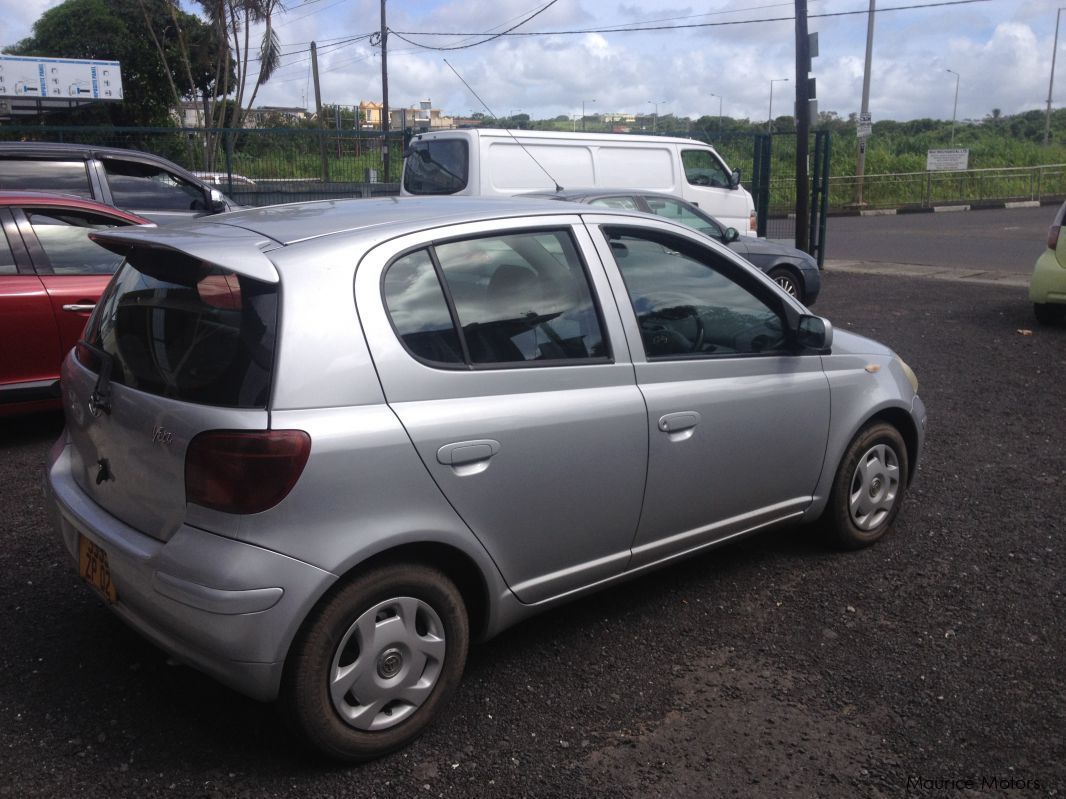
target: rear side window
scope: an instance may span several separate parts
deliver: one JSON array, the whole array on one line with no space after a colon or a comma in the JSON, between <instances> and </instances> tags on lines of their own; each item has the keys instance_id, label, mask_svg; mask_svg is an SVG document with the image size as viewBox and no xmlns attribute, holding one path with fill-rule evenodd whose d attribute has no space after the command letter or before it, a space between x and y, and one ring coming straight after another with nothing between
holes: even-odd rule
<instances>
[{"instance_id":1,"label":"rear side window","mask_svg":"<svg viewBox=\"0 0 1066 799\"><path fill-rule=\"evenodd\" d=\"M115 159L105 159L103 162L114 205L124 208L148 210L195 211L207 210L205 191L198 186L164 169L153 165Z\"/></svg>"},{"instance_id":2,"label":"rear side window","mask_svg":"<svg viewBox=\"0 0 1066 799\"><path fill-rule=\"evenodd\" d=\"M70 161L23 159L0 159L0 189L7 190L17 189L54 192L92 199L92 193L85 161Z\"/></svg>"},{"instance_id":3,"label":"rear side window","mask_svg":"<svg viewBox=\"0 0 1066 799\"><path fill-rule=\"evenodd\" d=\"M277 285L255 280L179 254L136 250L125 262L108 287L86 329L85 340L111 357L111 381L156 395L194 403L237 408L266 408L273 369L277 323ZM92 369L100 368L95 358L79 347L79 359Z\"/></svg>"},{"instance_id":4,"label":"rear side window","mask_svg":"<svg viewBox=\"0 0 1066 799\"><path fill-rule=\"evenodd\" d=\"M53 274L70 275L86 275L113 274L123 258L90 241L88 237L91 232L115 227L117 223L105 217L89 213L60 209L26 209L25 213L38 242L46 254Z\"/></svg>"},{"instance_id":5,"label":"rear side window","mask_svg":"<svg viewBox=\"0 0 1066 799\"><path fill-rule=\"evenodd\" d=\"M561 231L539 231L448 241L401 257L390 265L384 279L385 301L395 329L409 351L420 359L443 365L467 365L475 367L530 365L559 365L605 361L609 355L587 275L569 234Z\"/></svg>"},{"instance_id":6,"label":"rear side window","mask_svg":"<svg viewBox=\"0 0 1066 799\"><path fill-rule=\"evenodd\" d=\"M419 195L450 194L463 190L467 186L469 170L469 151L467 141L462 139L433 139L412 143L406 156L403 177L404 189L409 193Z\"/></svg>"}]
</instances>

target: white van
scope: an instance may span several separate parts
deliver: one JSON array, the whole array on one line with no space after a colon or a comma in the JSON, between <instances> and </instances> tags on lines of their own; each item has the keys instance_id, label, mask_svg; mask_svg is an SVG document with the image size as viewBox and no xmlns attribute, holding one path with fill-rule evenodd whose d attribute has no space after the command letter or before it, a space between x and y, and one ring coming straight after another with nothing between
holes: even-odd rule
<instances>
[{"instance_id":1,"label":"white van","mask_svg":"<svg viewBox=\"0 0 1066 799\"><path fill-rule=\"evenodd\" d=\"M680 196L742 233L756 236L756 217L752 195L740 185L740 170L731 170L712 146L692 139L654 136L491 129L464 129L422 133L411 139L404 165L401 193L407 195L463 195L512 196L523 193L580 188L620 188L664 192Z\"/></svg>"}]
</instances>

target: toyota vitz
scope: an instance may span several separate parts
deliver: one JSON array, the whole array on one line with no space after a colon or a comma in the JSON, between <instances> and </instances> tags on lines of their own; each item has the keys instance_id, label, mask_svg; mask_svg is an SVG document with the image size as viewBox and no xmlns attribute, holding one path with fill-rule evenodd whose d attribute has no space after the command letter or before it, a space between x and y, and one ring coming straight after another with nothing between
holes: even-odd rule
<instances>
[{"instance_id":1,"label":"toyota vitz","mask_svg":"<svg viewBox=\"0 0 1066 799\"><path fill-rule=\"evenodd\" d=\"M383 755L413 740L439 712L460 679L470 640L487 638L540 610L778 523L821 520L845 548L871 545L892 525L916 467L927 419L914 374L889 348L831 327L730 250L684 226L651 216L551 201L420 198L309 203L244 211L157 229L122 229L94 234L94 240L125 258L61 372L67 427L51 453L47 483L60 535L82 576L124 621L171 654L257 700L276 700L300 736L331 757L354 762Z\"/></svg>"}]
</instances>

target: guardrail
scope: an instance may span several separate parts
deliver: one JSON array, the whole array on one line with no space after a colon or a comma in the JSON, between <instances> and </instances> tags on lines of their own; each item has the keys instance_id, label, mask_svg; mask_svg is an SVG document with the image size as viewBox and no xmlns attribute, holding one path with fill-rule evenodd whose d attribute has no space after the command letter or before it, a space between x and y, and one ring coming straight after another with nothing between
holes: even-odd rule
<instances>
[{"instance_id":1,"label":"guardrail","mask_svg":"<svg viewBox=\"0 0 1066 799\"><path fill-rule=\"evenodd\" d=\"M1052 201L1066 199L1066 163L1028 167L980 169L866 175L861 181L855 176L830 177L830 208L836 210L859 207L872 209L916 207L925 208L942 205L1032 201Z\"/></svg>"}]
</instances>

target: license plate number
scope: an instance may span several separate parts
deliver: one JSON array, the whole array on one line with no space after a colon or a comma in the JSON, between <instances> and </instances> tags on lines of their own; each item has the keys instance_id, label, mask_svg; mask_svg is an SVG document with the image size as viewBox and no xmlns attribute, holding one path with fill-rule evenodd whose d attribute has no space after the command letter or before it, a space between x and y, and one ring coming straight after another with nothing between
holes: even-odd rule
<instances>
[{"instance_id":1,"label":"license plate number","mask_svg":"<svg viewBox=\"0 0 1066 799\"><path fill-rule=\"evenodd\" d=\"M107 552L84 536L79 536L79 569L81 577L100 593L109 602L113 603L117 601L117 592L112 582Z\"/></svg>"}]
</instances>

